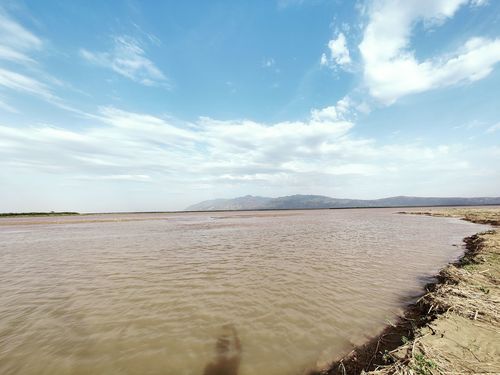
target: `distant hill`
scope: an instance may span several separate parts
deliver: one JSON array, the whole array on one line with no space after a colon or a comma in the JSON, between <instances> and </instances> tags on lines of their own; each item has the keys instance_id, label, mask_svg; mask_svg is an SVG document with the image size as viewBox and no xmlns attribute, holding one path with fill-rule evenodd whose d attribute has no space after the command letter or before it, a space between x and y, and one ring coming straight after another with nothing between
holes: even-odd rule
<instances>
[{"instance_id":1,"label":"distant hill","mask_svg":"<svg viewBox=\"0 0 500 375\"><path fill-rule=\"evenodd\" d=\"M260 197L256 196L247 195L247 196L230 199L220 199L210 200L204 201L194 205L188 207L186 210L193 211L200 211L223 210L235 210L258 209L264 208L273 198Z\"/></svg>"},{"instance_id":2,"label":"distant hill","mask_svg":"<svg viewBox=\"0 0 500 375\"><path fill-rule=\"evenodd\" d=\"M417 197L401 196L370 200L348 199L341 199L318 195L295 195L273 198L254 196L249 195L232 199L219 199L204 201L190 206L185 209L189 211L237 210L268 209L303 209L326 208L378 207L419 206L463 206L486 205L500 205L500 197L483 197L469 198L451 197L447 198L435 197Z\"/></svg>"}]
</instances>

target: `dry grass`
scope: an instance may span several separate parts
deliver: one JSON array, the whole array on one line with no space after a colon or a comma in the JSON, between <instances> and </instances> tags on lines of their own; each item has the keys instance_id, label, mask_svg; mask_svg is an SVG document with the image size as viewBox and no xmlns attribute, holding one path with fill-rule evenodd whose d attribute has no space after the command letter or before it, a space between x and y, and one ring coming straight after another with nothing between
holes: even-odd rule
<instances>
[{"instance_id":1,"label":"dry grass","mask_svg":"<svg viewBox=\"0 0 500 375\"><path fill-rule=\"evenodd\" d=\"M404 359L396 359L396 363L368 372L363 373L367 375L421 375L474 374L498 374L498 366L494 363L485 363L479 371L477 361L475 358L469 359L462 356L451 355L445 350L441 350L432 345L426 345L420 339L416 339L410 348L406 348L409 354Z\"/></svg>"},{"instance_id":2,"label":"dry grass","mask_svg":"<svg viewBox=\"0 0 500 375\"><path fill-rule=\"evenodd\" d=\"M443 284L439 284L435 291L430 291L422 297L422 302L438 313L443 313L452 312L461 316L476 320L483 320L498 323L500 322L500 303L498 286L491 283L484 274L473 272L458 268L454 266L450 266L441 272L440 278L446 280Z\"/></svg>"}]
</instances>

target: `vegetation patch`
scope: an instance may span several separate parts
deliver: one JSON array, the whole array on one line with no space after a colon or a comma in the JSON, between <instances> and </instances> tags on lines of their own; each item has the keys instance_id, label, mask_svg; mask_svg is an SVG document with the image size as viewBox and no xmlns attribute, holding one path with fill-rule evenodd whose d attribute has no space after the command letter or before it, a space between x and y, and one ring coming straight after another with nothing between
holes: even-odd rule
<instances>
[{"instance_id":1,"label":"vegetation patch","mask_svg":"<svg viewBox=\"0 0 500 375\"><path fill-rule=\"evenodd\" d=\"M50 216L64 216L75 215L79 215L79 213L77 212L56 212L52 211L50 212L36 212L14 213L0 213L0 217L31 217Z\"/></svg>"}]
</instances>

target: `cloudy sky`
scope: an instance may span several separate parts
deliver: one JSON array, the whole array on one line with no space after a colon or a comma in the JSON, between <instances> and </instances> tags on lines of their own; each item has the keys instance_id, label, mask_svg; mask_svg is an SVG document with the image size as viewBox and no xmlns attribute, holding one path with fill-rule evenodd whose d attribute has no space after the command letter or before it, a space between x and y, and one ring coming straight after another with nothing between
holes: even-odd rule
<instances>
[{"instance_id":1,"label":"cloudy sky","mask_svg":"<svg viewBox=\"0 0 500 375\"><path fill-rule=\"evenodd\" d=\"M500 1L489 0L390 0L356 1L313 0L203 1L1 1L0 6L0 211L64 210L91 211L176 210L205 199L246 195L278 196L302 193L354 198L376 198L397 195L442 196L500 196Z\"/></svg>"}]
</instances>

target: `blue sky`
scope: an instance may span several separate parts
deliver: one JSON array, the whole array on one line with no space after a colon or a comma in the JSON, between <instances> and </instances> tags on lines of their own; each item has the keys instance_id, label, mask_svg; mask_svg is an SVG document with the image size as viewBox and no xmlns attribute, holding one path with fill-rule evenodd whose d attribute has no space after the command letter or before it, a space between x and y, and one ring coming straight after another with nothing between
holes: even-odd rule
<instances>
[{"instance_id":1,"label":"blue sky","mask_svg":"<svg viewBox=\"0 0 500 375\"><path fill-rule=\"evenodd\" d=\"M500 196L500 2L480 0L399 0L347 1L306 0L248 1L1 1L0 6L0 211L62 210L93 211L175 210L205 199L253 195L323 194L336 197L375 198L396 195L445 196Z\"/></svg>"}]
</instances>

